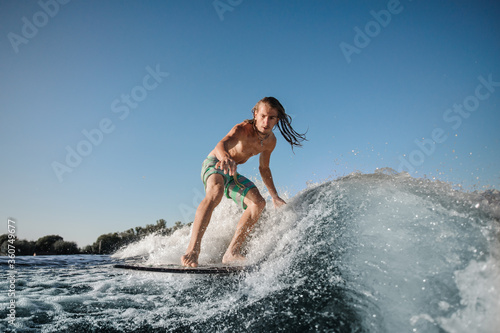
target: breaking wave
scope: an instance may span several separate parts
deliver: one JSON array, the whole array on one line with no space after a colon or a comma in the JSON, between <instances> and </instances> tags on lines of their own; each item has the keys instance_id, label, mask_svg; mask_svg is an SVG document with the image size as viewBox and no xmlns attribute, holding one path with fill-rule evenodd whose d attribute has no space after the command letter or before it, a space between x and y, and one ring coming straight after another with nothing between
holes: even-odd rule
<instances>
[{"instance_id":1,"label":"breaking wave","mask_svg":"<svg viewBox=\"0 0 500 333\"><path fill-rule=\"evenodd\" d=\"M229 331L240 329L299 331L309 330L348 332L401 332L405 331L424 332L491 332L500 325L500 272L499 220L500 196L498 191L466 193L454 189L448 184L412 178L404 174L397 174L385 171L373 174L354 174L334 181L313 185L289 200L289 204L282 210L267 209L247 245L249 262L258 264L258 270L241 278L230 288L223 286L208 298L202 288L181 317L200 331L216 327ZM142 256L148 264L177 263L189 240L189 229L185 228L170 237L151 236L120 251L116 257ZM202 244L200 263L219 262L231 238L241 212L228 200L217 209Z\"/></svg>"},{"instance_id":2,"label":"breaking wave","mask_svg":"<svg viewBox=\"0 0 500 333\"><path fill-rule=\"evenodd\" d=\"M180 229L170 236L152 235L119 251L105 262L54 266L20 266L17 329L50 332L62 331L143 332L233 332L238 331L261 332L281 331L286 332L492 332L500 326L500 194L496 191L467 193L454 189L449 185L385 171L372 174L355 174L332 181L312 185L288 200L284 208L276 210L269 205L247 243L246 250L249 263L256 266L255 270L232 276L191 276L156 273L119 271L111 266L115 261L130 261L151 264L178 263L189 241L189 227ZM200 264L219 262L230 241L241 212L230 200L224 200L216 210L203 240ZM4 294L0 298L1 304L9 304ZM5 323L0 323L0 329L6 331Z\"/></svg>"}]
</instances>

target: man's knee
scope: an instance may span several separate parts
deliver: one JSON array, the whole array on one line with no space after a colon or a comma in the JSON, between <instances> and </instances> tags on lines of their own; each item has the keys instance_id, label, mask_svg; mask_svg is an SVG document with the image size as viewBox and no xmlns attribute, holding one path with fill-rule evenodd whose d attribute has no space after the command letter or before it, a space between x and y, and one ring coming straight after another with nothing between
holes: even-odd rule
<instances>
[{"instance_id":1,"label":"man's knee","mask_svg":"<svg viewBox=\"0 0 500 333\"><path fill-rule=\"evenodd\" d=\"M208 188L206 193L205 200L209 203L217 205L221 201L224 194L224 185L222 184L214 184Z\"/></svg>"},{"instance_id":2,"label":"man's knee","mask_svg":"<svg viewBox=\"0 0 500 333\"><path fill-rule=\"evenodd\" d=\"M260 213L265 209L266 203L265 199L259 194L250 202L247 208L247 209L249 208L255 210L259 213Z\"/></svg>"},{"instance_id":3,"label":"man's knee","mask_svg":"<svg viewBox=\"0 0 500 333\"><path fill-rule=\"evenodd\" d=\"M260 198L257 202L257 206L259 210L259 211L263 211L264 210L266 206L266 202L264 198L260 197Z\"/></svg>"},{"instance_id":4,"label":"man's knee","mask_svg":"<svg viewBox=\"0 0 500 333\"><path fill-rule=\"evenodd\" d=\"M215 174L211 175L210 175L207 181L206 192L205 200L209 201L209 202L218 204L221 200L224 194L224 180L221 175Z\"/></svg>"}]
</instances>

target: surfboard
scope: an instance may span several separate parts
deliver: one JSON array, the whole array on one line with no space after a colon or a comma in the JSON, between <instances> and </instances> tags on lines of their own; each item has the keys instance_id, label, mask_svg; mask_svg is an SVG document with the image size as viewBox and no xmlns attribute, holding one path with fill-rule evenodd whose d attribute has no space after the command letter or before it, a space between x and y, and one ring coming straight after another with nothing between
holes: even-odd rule
<instances>
[{"instance_id":1,"label":"surfboard","mask_svg":"<svg viewBox=\"0 0 500 333\"><path fill-rule=\"evenodd\" d=\"M187 274L215 274L224 275L235 274L244 272L252 270L252 266L234 266L212 265L204 265L196 267L186 267L179 265L146 266L121 264L117 264L113 266L115 268L139 271L157 272L164 273Z\"/></svg>"}]
</instances>

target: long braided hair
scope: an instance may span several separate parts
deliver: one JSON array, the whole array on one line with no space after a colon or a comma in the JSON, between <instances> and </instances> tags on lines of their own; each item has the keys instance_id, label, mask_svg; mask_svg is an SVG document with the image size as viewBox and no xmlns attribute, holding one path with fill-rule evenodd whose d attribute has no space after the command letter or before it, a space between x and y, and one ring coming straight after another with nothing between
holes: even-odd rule
<instances>
[{"instance_id":1,"label":"long braided hair","mask_svg":"<svg viewBox=\"0 0 500 333\"><path fill-rule=\"evenodd\" d=\"M253 107L252 112L254 115L258 108L261 103L265 103L278 112L278 121L277 125L282 135L287 142L291 144L292 151L295 146L302 147L302 141L306 140L305 133L301 134L295 131L291 126L292 118L286 113L284 108L280 102L276 98L272 97L264 97ZM247 121L253 124L255 119L252 119Z\"/></svg>"}]
</instances>

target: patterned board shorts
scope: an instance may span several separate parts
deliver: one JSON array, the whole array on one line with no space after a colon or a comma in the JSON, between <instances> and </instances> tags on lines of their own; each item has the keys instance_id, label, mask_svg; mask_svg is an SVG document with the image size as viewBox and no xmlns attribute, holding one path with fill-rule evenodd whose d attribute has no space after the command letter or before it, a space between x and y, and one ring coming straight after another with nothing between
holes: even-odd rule
<instances>
[{"instance_id":1,"label":"patterned board shorts","mask_svg":"<svg viewBox=\"0 0 500 333\"><path fill-rule=\"evenodd\" d=\"M247 194L249 190L256 187L254 183L247 178L237 173L236 177L239 184L236 183L233 176L229 176L229 174L225 174L223 170L214 168L219 160L213 156L208 156L203 163L201 173L201 178L203 182L206 190L207 180L209 176L216 173L222 175L224 178L224 193L226 197L232 199L245 210L247 207L244 203L244 199Z\"/></svg>"}]
</instances>

